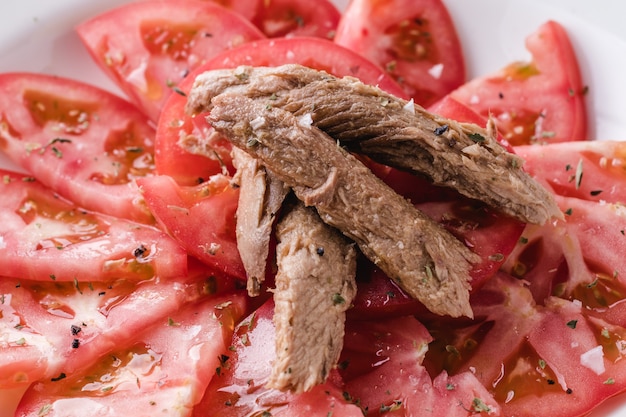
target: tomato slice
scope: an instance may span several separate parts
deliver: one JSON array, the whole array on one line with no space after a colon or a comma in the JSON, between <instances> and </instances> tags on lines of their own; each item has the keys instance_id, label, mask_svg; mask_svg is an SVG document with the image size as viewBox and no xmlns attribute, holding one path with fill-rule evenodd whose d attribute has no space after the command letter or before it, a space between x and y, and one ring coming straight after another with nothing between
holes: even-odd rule
<instances>
[{"instance_id":1,"label":"tomato slice","mask_svg":"<svg viewBox=\"0 0 626 417\"><path fill-rule=\"evenodd\" d=\"M3 181L0 188L3 198L0 202L0 243L0 265L3 275L35 280L81 282L104 281L121 278L131 281L177 278L187 274L187 254L175 241L157 228L83 210L71 203L62 199L31 177L0 170Z\"/></svg>"},{"instance_id":2,"label":"tomato slice","mask_svg":"<svg viewBox=\"0 0 626 417\"><path fill-rule=\"evenodd\" d=\"M110 346L111 350L95 360L90 367L80 372L64 372L55 378L35 383L26 393L17 410L22 415L68 416L83 413L106 416L124 415L138 404L143 404L147 412L136 411L134 415L151 415L155 410L170 416L188 416L190 410L201 398L206 387L220 365L227 357L227 347L235 324L245 312L244 294L230 294L226 297L209 297L197 303L188 303L181 310L175 311L141 330L133 339L131 344Z\"/></svg>"},{"instance_id":3,"label":"tomato slice","mask_svg":"<svg viewBox=\"0 0 626 417\"><path fill-rule=\"evenodd\" d=\"M544 146L518 146L515 151L525 160L524 168L538 179L542 181L558 195L599 202L604 201L614 203L621 203L626 201L626 187L619 184L625 184L626 178L626 173L623 168L626 163L626 142L616 141L579 141L573 142L556 143Z\"/></svg>"},{"instance_id":4,"label":"tomato slice","mask_svg":"<svg viewBox=\"0 0 626 417\"><path fill-rule=\"evenodd\" d=\"M234 173L230 156L231 145L208 125L201 116L192 118L185 114L186 94L191 88L196 75L203 71L220 68L234 68L240 65L267 66L276 66L289 63L297 63L328 72L337 76L351 76L356 77L369 84L377 85L395 95L404 96L403 89L378 67L359 55L330 41L317 38L299 37L297 38L279 38L252 42L217 55L182 81L178 87L183 95L173 94L167 101L157 127L156 146L156 168L158 173L173 177L179 184L189 186L206 180L212 175L225 172Z\"/></svg>"},{"instance_id":5,"label":"tomato slice","mask_svg":"<svg viewBox=\"0 0 626 417\"><path fill-rule=\"evenodd\" d=\"M407 95L426 108L465 82L465 66L461 46L452 20L442 0L399 0L386 2L374 0L353 0L349 4L340 21L334 41L364 56L382 67L402 85Z\"/></svg>"},{"instance_id":6,"label":"tomato slice","mask_svg":"<svg viewBox=\"0 0 626 417\"><path fill-rule=\"evenodd\" d=\"M469 371L450 377L444 372L432 378L422 364L432 339L426 328L412 316L380 321L347 322L344 348L340 360L340 372L345 382L344 391L347 397L366 411L368 416L382 416L386 415L413 416L429 415L440 416L467 416L489 409L493 415L499 415L499 406L490 394ZM486 408L478 411L477 404Z\"/></svg>"},{"instance_id":7,"label":"tomato slice","mask_svg":"<svg viewBox=\"0 0 626 417\"><path fill-rule=\"evenodd\" d=\"M0 357L0 388L13 388L31 384L37 380L56 378L62 374L69 375L90 366L100 356L114 347L132 344L137 334L152 323L167 321L167 316L177 311L186 303L193 302L223 288L215 285L206 270L194 268L194 272L185 277L166 280L147 280L140 283L119 278L101 282L91 282L79 280L75 282L36 281L19 278L1 277L0 282L0 333L3 339L3 353Z\"/></svg>"},{"instance_id":8,"label":"tomato slice","mask_svg":"<svg viewBox=\"0 0 626 417\"><path fill-rule=\"evenodd\" d=\"M577 59L566 31L558 22L548 21L542 25L526 39L526 46L532 55L532 62L515 62L491 75L475 78L451 93L452 97L467 105L485 117L493 116L498 128L508 142L513 146L534 143L546 143L588 139L585 97L585 88L582 81Z\"/></svg>"},{"instance_id":9,"label":"tomato slice","mask_svg":"<svg viewBox=\"0 0 626 417\"><path fill-rule=\"evenodd\" d=\"M275 359L275 328L272 320L274 309L273 299L268 299L264 304L239 323L235 330L229 350L227 366L222 366L218 375L211 382L200 404L195 407L193 417L203 417L209 415L217 415L225 417L235 417L271 415L276 416L321 416L336 415L350 417L362 417L363 413L360 408L346 401L340 389L335 370L331 371L331 376L327 382L314 387L311 391L296 395L291 393L268 389L264 386L270 375L272 363Z\"/></svg>"},{"instance_id":10,"label":"tomato slice","mask_svg":"<svg viewBox=\"0 0 626 417\"><path fill-rule=\"evenodd\" d=\"M88 20L76 28L81 39L96 62L118 85L138 107L142 109L153 121L157 120L165 100L188 73L217 53L255 39L265 37L257 28L238 14L210 2L190 0L182 2L145 1L126 4Z\"/></svg>"},{"instance_id":11,"label":"tomato slice","mask_svg":"<svg viewBox=\"0 0 626 417\"><path fill-rule=\"evenodd\" d=\"M261 0L203 0L206 1L210 1L214 3L218 4L239 14L247 20L251 20L257 14L259 9L261 6Z\"/></svg>"},{"instance_id":12,"label":"tomato slice","mask_svg":"<svg viewBox=\"0 0 626 417\"><path fill-rule=\"evenodd\" d=\"M250 20L270 38L301 36L309 36L333 39L341 14L332 1L326 0L318 0L314 2L307 0L263 0L260 4L257 14Z\"/></svg>"},{"instance_id":13,"label":"tomato slice","mask_svg":"<svg viewBox=\"0 0 626 417\"><path fill-rule=\"evenodd\" d=\"M5 73L0 76L0 88L5 92L0 99L0 150L44 184L82 208L142 222L152 222L153 218L144 205L134 181L153 172L154 168L153 148L155 131L145 116L129 103L101 89L75 81L47 75L22 73Z\"/></svg>"},{"instance_id":14,"label":"tomato slice","mask_svg":"<svg viewBox=\"0 0 626 417\"><path fill-rule=\"evenodd\" d=\"M230 185L229 178L222 177L194 187L188 186L180 186L169 176L155 176L142 179L139 183L144 193L146 201L160 225L174 237L192 256L228 275L242 279L246 277L237 246L235 228L235 214L238 202L238 190Z\"/></svg>"},{"instance_id":15,"label":"tomato slice","mask_svg":"<svg viewBox=\"0 0 626 417\"><path fill-rule=\"evenodd\" d=\"M527 283L500 272L473 299L476 321L448 321L430 322L425 324L435 339L424 361L432 372L440 372L442 368L455 375L471 370L501 405L503 415L526 415L530 409L533 415L550 415L561 416L584 415L604 400L626 389L623 377L625 371L620 362L624 354L620 348L625 332L624 328L600 317L597 310L587 308L578 302L551 297L542 306L536 305Z\"/></svg>"}]
</instances>

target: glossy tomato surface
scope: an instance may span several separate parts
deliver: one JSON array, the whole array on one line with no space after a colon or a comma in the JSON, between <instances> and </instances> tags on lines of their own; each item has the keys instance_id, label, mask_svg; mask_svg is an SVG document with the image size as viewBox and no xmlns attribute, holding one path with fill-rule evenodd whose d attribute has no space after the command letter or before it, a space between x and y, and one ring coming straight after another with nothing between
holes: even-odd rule
<instances>
[{"instance_id":1,"label":"glossy tomato surface","mask_svg":"<svg viewBox=\"0 0 626 417\"><path fill-rule=\"evenodd\" d=\"M334 41L366 57L381 67L402 85L407 95L426 108L466 81L465 65L461 44L454 24L444 3L440 0L407 0L386 2L378 0L352 0L342 17Z\"/></svg>"}]
</instances>

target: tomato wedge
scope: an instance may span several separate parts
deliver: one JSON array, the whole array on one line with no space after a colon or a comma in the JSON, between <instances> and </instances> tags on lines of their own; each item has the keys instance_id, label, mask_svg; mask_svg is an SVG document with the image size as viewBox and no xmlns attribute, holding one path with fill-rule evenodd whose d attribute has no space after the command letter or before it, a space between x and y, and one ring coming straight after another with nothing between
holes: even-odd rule
<instances>
[{"instance_id":1,"label":"tomato wedge","mask_svg":"<svg viewBox=\"0 0 626 417\"><path fill-rule=\"evenodd\" d=\"M341 14L332 1L326 0L317 0L313 2L308 0L263 0L256 15L250 20L270 38L301 36L309 36L333 39Z\"/></svg>"},{"instance_id":2,"label":"tomato wedge","mask_svg":"<svg viewBox=\"0 0 626 417\"><path fill-rule=\"evenodd\" d=\"M0 185L0 194L4 197L0 202L0 268L5 276L43 281L88 282L124 279L131 281L178 278L187 274L187 254L175 241L157 228L83 210L71 203L62 199L31 177L0 170L3 181Z\"/></svg>"},{"instance_id":3,"label":"tomato wedge","mask_svg":"<svg viewBox=\"0 0 626 417\"><path fill-rule=\"evenodd\" d=\"M186 75L216 53L264 36L258 29L238 14L210 2L188 0L179 2L159 1L145 1L126 4L87 21L77 27L78 34L92 56L102 69L111 77L136 105L140 108L154 121L158 120L161 109L166 99Z\"/></svg>"},{"instance_id":4,"label":"tomato wedge","mask_svg":"<svg viewBox=\"0 0 626 417\"><path fill-rule=\"evenodd\" d=\"M4 93L0 99L0 150L44 184L82 208L123 218L144 222L153 222L153 218L143 203L135 183L136 178L151 175L154 169L154 129L147 118L130 103L101 89L76 81L48 75L24 73L5 73L0 76L0 88Z\"/></svg>"},{"instance_id":5,"label":"tomato wedge","mask_svg":"<svg viewBox=\"0 0 626 417\"><path fill-rule=\"evenodd\" d=\"M238 202L238 190L231 186L228 177L218 178L194 187L188 186L180 186L169 176L154 176L140 181L147 203L160 225L192 255L203 262L230 276L242 279L246 277L236 244L235 223L235 214Z\"/></svg>"},{"instance_id":6,"label":"tomato wedge","mask_svg":"<svg viewBox=\"0 0 626 417\"><path fill-rule=\"evenodd\" d=\"M334 415L349 417L363 417L363 412L359 407L347 401L340 388L340 379L335 370L331 370L331 376L326 383L314 387L311 391L296 395L291 393L268 389L264 385L270 376L271 364L275 359L275 328L272 320L274 309L274 301L270 299L238 324L234 332L228 355L228 362L220 368L220 372L211 382L200 404L195 407L193 417L203 417L210 415L218 415L224 417L241 417L255 415L261 416L265 415L293 417L323 416Z\"/></svg>"},{"instance_id":7,"label":"tomato wedge","mask_svg":"<svg viewBox=\"0 0 626 417\"><path fill-rule=\"evenodd\" d=\"M534 176L542 181L558 195L600 202L622 203L626 202L626 173L623 168L626 163L626 142L618 141L578 141L572 142L556 143L544 146L534 146L530 145L516 147L515 151L525 160L524 168Z\"/></svg>"},{"instance_id":8,"label":"tomato wedge","mask_svg":"<svg viewBox=\"0 0 626 417\"><path fill-rule=\"evenodd\" d=\"M144 404L141 410L132 411L134 416L152 416L155 411L170 416L188 416L190 410L201 398L207 385L226 356L227 348L235 324L245 312L245 299L242 293L219 297L210 297L196 303L188 303L181 309L140 330L129 345L116 344L88 368L80 372L65 372L54 378L34 384L26 393L17 410L18 415L66 416L86 413L91 415L112 416L124 415L138 404Z\"/></svg>"},{"instance_id":9,"label":"tomato wedge","mask_svg":"<svg viewBox=\"0 0 626 417\"><path fill-rule=\"evenodd\" d=\"M382 67L402 85L407 95L426 108L465 82L465 66L461 46L452 20L442 0L404 0L388 1L366 0L353 0L349 4L340 21L334 41L338 44L357 52Z\"/></svg>"},{"instance_id":10,"label":"tomato wedge","mask_svg":"<svg viewBox=\"0 0 626 417\"><path fill-rule=\"evenodd\" d=\"M167 317L185 305L213 293L214 286L204 270L199 269L185 277L166 280L147 280L140 283L128 281L122 278L101 282L76 281L78 282L35 281L20 278L0 277L0 295L3 301L0 305L0 332L3 338L3 353L0 357L0 389L18 387L31 384L37 380L55 378L62 374L68 375L84 369L92 364L96 358L117 346L131 345L138 333L154 322L167 322Z\"/></svg>"},{"instance_id":11,"label":"tomato wedge","mask_svg":"<svg viewBox=\"0 0 626 417\"><path fill-rule=\"evenodd\" d=\"M542 25L526 39L526 46L532 55L532 62L515 62L490 75L474 79L451 93L452 97L465 104L485 117L493 116L498 128L506 140L513 146L535 143L548 143L588 139L585 93L577 59L566 31L558 22L548 21Z\"/></svg>"}]
</instances>

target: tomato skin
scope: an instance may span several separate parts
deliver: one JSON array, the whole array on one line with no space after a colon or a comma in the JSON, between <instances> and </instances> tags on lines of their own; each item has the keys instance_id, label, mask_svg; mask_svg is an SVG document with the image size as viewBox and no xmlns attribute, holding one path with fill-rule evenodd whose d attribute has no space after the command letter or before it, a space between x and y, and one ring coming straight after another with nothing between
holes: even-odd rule
<instances>
[{"instance_id":1,"label":"tomato skin","mask_svg":"<svg viewBox=\"0 0 626 417\"><path fill-rule=\"evenodd\" d=\"M157 126L155 145L155 165L157 174L171 176L180 186L194 186L207 180L212 176L223 172L234 174L234 169L230 152L232 147L229 141L219 135L201 116L193 118L185 113L186 97L179 94L173 94L166 101ZM181 91L188 93L193 83L193 77L189 76L181 82L179 87Z\"/></svg>"},{"instance_id":2,"label":"tomato skin","mask_svg":"<svg viewBox=\"0 0 626 417\"><path fill-rule=\"evenodd\" d=\"M402 85L407 95L426 108L465 82L465 66L461 46L452 20L443 2L439 0L401 0L391 1L369 0L353 0L349 4L340 21L334 41L366 57L383 68Z\"/></svg>"},{"instance_id":3,"label":"tomato skin","mask_svg":"<svg viewBox=\"0 0 626 417\"><path fill-rule=\"evenodd\" d=\"M103 90L77 81L48 75L25 73L5 73L0 76L0 87L5 93L0 100L0 150L4 152L15 162L44 184L82 208L136 221L151 223L153 219L143 202L134 181L153 172L154 129L145 116L128 102Z\"/></svg>"},{"instance_id":4,"label":"tomato skin","mask_svg":"<svg viewBox=\"0 0 626 417\"><path fill-rule=\"evenodd\" d=\"M110 76L137 106L156 122L166 98L171 94L177 84L191 71L216 53L264 36L259 30L241 16L221 6L208 2L187 0L182 2L146 1L126 4L88 20L77 27L78 34L92 56L105 73Z\"/></svg>"},{"instance_id":5,"label":"tomato skin","mask_svg":"<svg viewBox=\"0 0 626 417\"><path fill-rule=\"evenodd\" d=\"M258 12L261 6L261 0L202 0L205 1L210 1L214 3L218 4L239 14L247 20L251 20ZM172 0L177 1L179 0Z\"/></svg>"},{"instance_id":6,"label":"tomato skin","mask_svg":"<svg viewBox=\"0 0 626 417\"><path fill-rule=\"evenodd\" d=\"M179 186L170 176L156 176L139 181L147 203L162 227L187 250L189 254L230 276L242 279L246 277L236 244L235 225L235 214L238 202L238 189L231 186L228 178L221 178L193 187Z\"/></svg>"},{"instance_id":7,"label":"tomato skin","mask_svg":"<svg viewBox=\"0 0 626 417\"><path fill-rule=\"evenodd\" d=\"M302 36L308 36L332 39L340 19L341 14L335 5L330 0L318 0L314 2L306 0L262 0L257 13L251 20L265 35L271 38Z\"/></svg>"},{"instance_id":8,"label":"tomato skin","mask_svg":"<svg viewBox=\"0 0 626 417\"><path fill-rule=\"evenodd\" d=\"M452 97L468 106L485 117L492 115L500 131L508 142L514 146L536 143L549 143L582 140L588 139L587 117L585 99L585 89L581 76L576 55L565 30L558 22L548 21L527 37L526 46L532 55L532 62L516 62L490 75L472 80L451 93Z\"/></svg>"},{"instance_id":9,"label":"tomato skin","mask_svg":"<svg viewBox=\"0 0 626 417\"><path fill-rule=\"evenodd\" d=\"M399 97L407 98L401 87L375 63L349 49L325 39L306 37L299 37L295 38L279 38L254 41L235 49L224 52L214 57L204 65L204 70L220 68L234 68L240 65L265 66L277 66L290 63L296 63L319 70L323 70L338 77L349 76L356 77L364 83L377 86L386 91Z\"/></svg>"}]
</instances>

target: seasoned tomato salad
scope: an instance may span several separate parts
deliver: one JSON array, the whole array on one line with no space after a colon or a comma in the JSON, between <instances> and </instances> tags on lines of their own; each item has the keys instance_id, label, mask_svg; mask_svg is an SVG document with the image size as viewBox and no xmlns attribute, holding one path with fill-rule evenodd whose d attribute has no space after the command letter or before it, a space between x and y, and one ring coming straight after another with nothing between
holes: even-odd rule
<instances>
[{"instance_id":1,"label":"seasoned tomato salad","mask_svg":"<svg viewBox=\"0 0 626 417\"><path fill-rule=\"evenodd\" d=\"M452 18L442 0L352 0L342 13L330 0L148 1L130 2L88 19L75 28L88 55L117 86L123 96L77 80L32 72L0 73L0 150L21 170L0 172L0 416L330 416L582 416L626 389L626 172L626 142L595 140L588 127L587 86L565 26L549 19L521 40L531 56L468 80L464 53Z\"/></svg>"}]
</instances>

